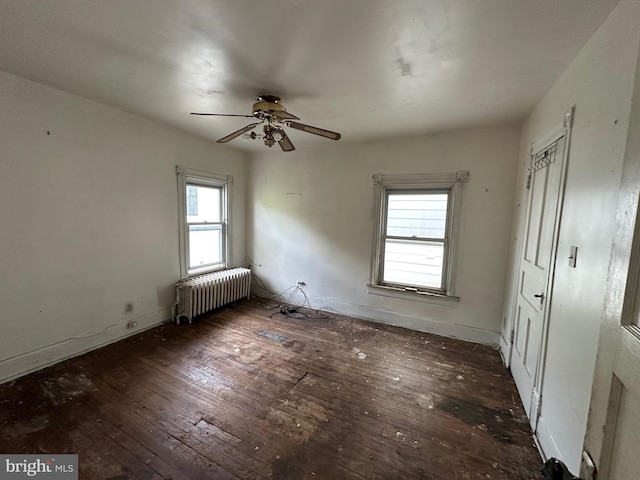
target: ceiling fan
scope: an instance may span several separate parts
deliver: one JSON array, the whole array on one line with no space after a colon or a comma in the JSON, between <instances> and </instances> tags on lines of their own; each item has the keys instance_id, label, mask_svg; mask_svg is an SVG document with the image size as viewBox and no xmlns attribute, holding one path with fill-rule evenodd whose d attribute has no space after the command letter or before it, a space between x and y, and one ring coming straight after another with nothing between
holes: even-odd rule
<instances>
[{"instance_id":1,"label":"ceiling fan","mask_svg":"<svg viewBox=\"0 0 640 480\"><path fill-rule=\"evenodd\" d=\"M263 139L266 146L271 147L277 142L283 151L291 151L296 149L287 135L282 125L334 140L339 140L342 134L316 127L298 123L299 117L287 112L285 106L280 103L280 98L276 96L267 94L259 94L252 108L252 115L232 114L200 113L192 112L191 115L241 117L257 118L258 122L252 123L218 140L217 143L226 143L241 135L246 139ZM263 134L257 134L256 132L246 133L255 128L263 123Z\"/></svg>"}]
</instances>

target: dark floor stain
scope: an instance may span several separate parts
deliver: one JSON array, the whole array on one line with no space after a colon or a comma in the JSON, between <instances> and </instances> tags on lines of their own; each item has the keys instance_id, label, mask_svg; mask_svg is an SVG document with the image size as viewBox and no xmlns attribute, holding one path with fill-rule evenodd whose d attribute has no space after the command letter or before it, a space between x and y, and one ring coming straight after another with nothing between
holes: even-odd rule
<instances>
[{"instance_id":1,"label":"dark floor stain","mask_svg":"<svg viewBox=\"0 0 640 480\"><path fill-rule=\"evenodd\" d=\"M508 432L510 423L514 420L509 412L489 408L475 402L453 398L446 397L435 406L439 409L459 419L468 425L477 426L482 429L487 431L492 437L504 443L512 443L512 439Z\"/></svg>"},{"instance_id":2,"label":"dark floor stain","mask_svg":"<svg viewBox=\"0 0 640 480\"><path fill-rule=\"evenodd\" d=\"M317 479L351 478L351 471L340 469L337 477L336 473L335 456L326 454L326 448L324 448L324 443L318 444L312 439L282 455L277 455L271 465L271 473L270 478L277 480L297 480L319 478ZM324 450L324 455L316 453ZM356 478L362 478L358 474ZM356 477L355 473L352 477Z\"/></svg>"},{"instance_id":3,"label":"dark floor stain","mask_svg":"<svg viewBox=\"0 0 640 480\"><path fill-rule=\"evenodd\" d=\"M295 341L286 341L281 344L286 348L290 349L295 353L302 353L304 349L304 344L294 340Z\"/></svg>"},{"instance_id":4,"label":"dark floor stain","mask_svg":"<svg viewBox=\"0 0 640 480\"><path fill-rule=\"evenodd\" d=\"M272 478L279 480L294 480L303 479L305 474L304 468L296 454L291 454L285 457L277 457L272 463L271 468Z\"/></svg>"}]
</instances>

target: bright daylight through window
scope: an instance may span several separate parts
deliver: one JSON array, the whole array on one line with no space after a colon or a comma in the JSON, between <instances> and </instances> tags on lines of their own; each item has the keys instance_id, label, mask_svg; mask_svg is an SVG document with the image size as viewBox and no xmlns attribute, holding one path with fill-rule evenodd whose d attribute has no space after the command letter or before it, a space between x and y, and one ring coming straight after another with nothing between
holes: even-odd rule
<instances>
[{"instance_id":1,"label":"bright daylight through window","mask_svg":"<svg viewBox=\"0 0 640 480\"><path fill-rule=\"evenodd\" d=\"M179 193L179 202L182 225L180 235L181 263L181 271L182 277L223 269L227 267L228 231L227 227L228 219L229 189L230 177L199 172L182 167L178 167Z\"/></svg>"},{"instance_id":2,"label":"bright daylight through window","mask_svg":"<svg viewBox=\"0 0 640 480\"><path fill-rule=\"evenodd\" d=\"M447 240L447 211L449 191L442 192L388 192L386 202L387 209L382 282L397 285L423 287L443 290L443 265Z\"/></svg>"},{"instance_id":3,"label":"bright daylight through window","mask_svg":"<svg viewBox=\"0 0 640 480\"><path fill-rule=\"evenodd\" d=\"M222 188L215 187L187 184L186 188L187 202L187 214L186 219L188 227L189 270L193 270L220 264L223 260L223 228L221 207Z\"/></svg>"},{"instance_id":4,"label":"bright daylight through window","mask_svg":"<svg viewBox=\"0 0 640 480\"><path fill-rule=\"evenodd\" d=\"M461 184L468 181L468 172L457 172L448 174L374 175L377 203L376 228L374 235L374 251L369 287L384 289L387 295L398 292L447 297L454 297L454 268L456 228Z\"/></svg>"}]
</instances>

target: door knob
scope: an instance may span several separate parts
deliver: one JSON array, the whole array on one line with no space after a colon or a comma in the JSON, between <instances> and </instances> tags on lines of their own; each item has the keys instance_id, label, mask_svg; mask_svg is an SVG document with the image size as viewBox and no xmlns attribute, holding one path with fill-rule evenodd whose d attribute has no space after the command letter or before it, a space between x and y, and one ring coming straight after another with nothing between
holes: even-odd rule
<instances>
[{"instance_id":1,"label":"door knob","mask_svg":"<svg viewBox=\"0 0 640 480\"><path fill-rule=\"evenodd\" d=\"M536 298L540 298L542 302L542 299L544 299L544 294L542 293L540 294L534 294L535 299Z\"/></svg>"}]
</instances>

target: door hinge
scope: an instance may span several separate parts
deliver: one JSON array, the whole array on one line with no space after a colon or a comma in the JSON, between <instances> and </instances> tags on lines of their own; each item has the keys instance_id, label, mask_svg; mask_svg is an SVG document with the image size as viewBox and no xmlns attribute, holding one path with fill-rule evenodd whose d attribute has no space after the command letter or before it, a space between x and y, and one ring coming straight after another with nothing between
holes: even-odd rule
<instances>
[{"instance_id":1,"label":"door hinge","mask_svg":"<svg viewBox=\"0 0 640 480\"><path fill-rule=\"evenodd\" d=\"M533 390L534 404L534 411L536 412L536 416L540 416L542 401L542 395L535 389Z\"/></svg>"},{"instance_id":2,"label":"door hinge","mask_svg":"<svg viewBox=\"0 0 640 480\"><path fill-rule=\"evenodd\" d=\"M527 177L526 189L529 190L531 186L532 176L531 172Z\"/></svg>"},{"instance_id":3,"label":"door hinge","mask_svg":"<svg viewBox=\"0 0 640 480\"><path fill-rule=\"evenodd\" d=\"M510 332L510 344L513 344L514 342L515 334L515 330L513 327Z\"/></svg>"},{"instance_id":4,"label":"door hinge","mask_svg":"<svg viewBox=\"0 0 640 480\"><path fill-rule=\"evenodd\" d=\"M594 463L589 453L583 449L579 475L581 479L588 480L595 480L597 477L597 471Z\"/></svg>"}]
</instances>

